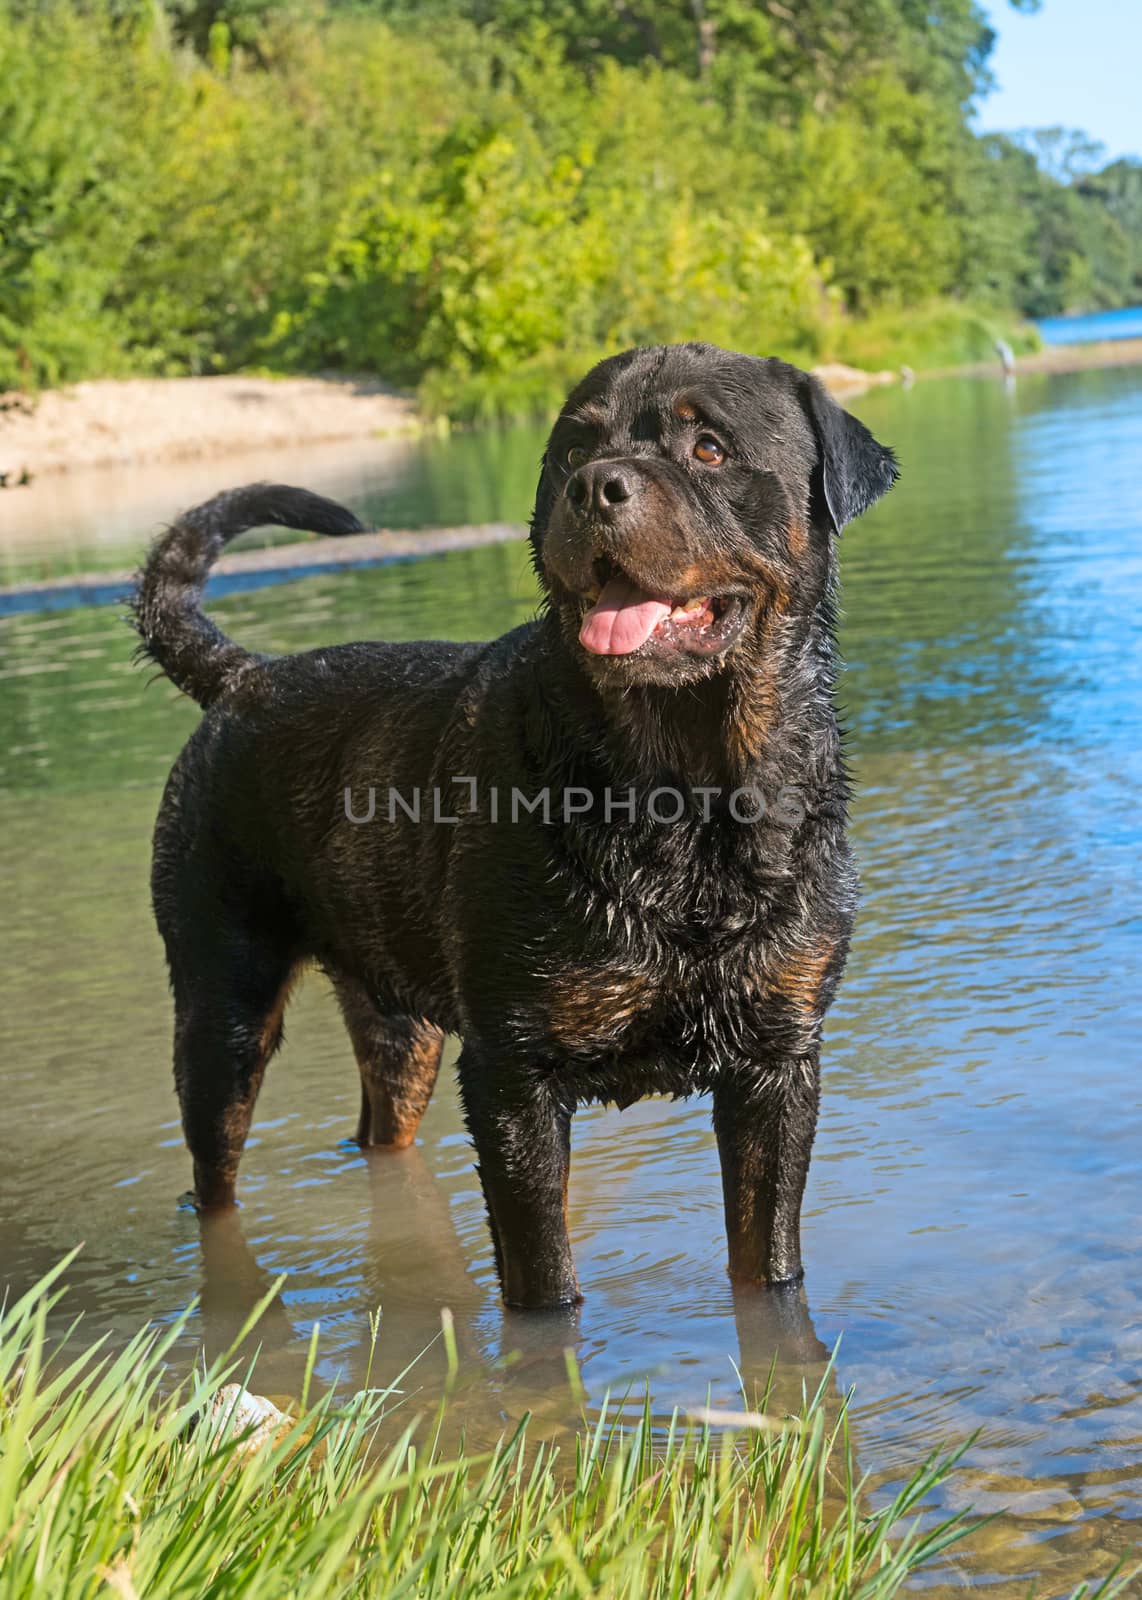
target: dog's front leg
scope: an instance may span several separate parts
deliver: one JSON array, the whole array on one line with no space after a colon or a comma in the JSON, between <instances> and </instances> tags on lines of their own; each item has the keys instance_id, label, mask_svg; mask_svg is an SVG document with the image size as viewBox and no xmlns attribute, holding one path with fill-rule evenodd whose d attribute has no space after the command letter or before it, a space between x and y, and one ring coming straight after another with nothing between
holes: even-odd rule
<instances>
[{"instance_id":1,"label":"dog's front leg","mask_svg":"<svg viewBox=\"0 0 1142 1600\"><path fill-rule=\"evenodd\" d=\"M730 1275L736 1282L775 1285L798 1281L803 1275L800 1248L800 1213L817 1119L819 1100L819 1066L816 1054L776 1058L739 1071L718 1082L714 1091L714 1119L722 1170Z\"/></svg>"},{"instance_id":2,"label":"dog's front leg","mask_svg":"<svg viewBox=\"0 0 1142 1600\"><path fill-rule=\"evenodd\" d=\"M465 1042L459 1064L460 1085L468 1126L476 1148L478 1170L489 1214L498 1272L506 1305L534 1310L575 1305L581 1300L567 1233L567 1189L569 1170L571 1104L557 1094L553 1083L530 1065L515 1065Z\"/></svg>"}]
</instances>

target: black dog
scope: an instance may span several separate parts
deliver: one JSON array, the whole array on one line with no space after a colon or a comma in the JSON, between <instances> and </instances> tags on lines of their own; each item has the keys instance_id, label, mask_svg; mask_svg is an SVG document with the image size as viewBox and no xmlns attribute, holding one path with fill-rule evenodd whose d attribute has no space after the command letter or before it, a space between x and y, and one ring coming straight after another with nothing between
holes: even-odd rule
<instances>
[{"instance_id":1,"label":"black dog","mask_svg":"<svg viewBox=\"0 0 1142 1600\"><path fill-rule=\"evenodd\" d=\"M253 656L224 637L198 610L203 582L222 545L242 530L268 522L338 535L358 530L350 513L302 490L259 485L223 495L183 517L156 545L141 575L134 607L144 652L207 711L173 769L156 828L153 891L176 1001L175 1074L201 1208L228 1207L260 1080L278 1043L291 979L305 962L319 962L334 982L362 1074L361 1145L408 1145L434 1086L444 1029L463 1037L459 1076L507 1303L535 1308L579 1301L566 1229L569 1126L576 1103L711 1091L722 1166L731 1276L776 1285L800 1278L799 1213L818 1113L820 1027L844 964L857 892L845 831L847 784L834 705L834 536L894 483L895 460L810 377L787 365L691 344L626 352L597 366L570 396L550 436L532 524L533 557L545 598L540 619L489 643L354 644L275 659Z\"/></svg>"}]
</instances>

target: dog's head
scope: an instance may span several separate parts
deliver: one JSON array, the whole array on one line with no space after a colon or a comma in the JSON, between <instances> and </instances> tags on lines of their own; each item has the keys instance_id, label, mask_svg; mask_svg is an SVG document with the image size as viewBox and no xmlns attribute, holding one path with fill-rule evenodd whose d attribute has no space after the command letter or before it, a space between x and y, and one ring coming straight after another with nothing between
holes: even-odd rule
<instances>
[{"instance_id":1,"label":"dog's head","mask_svg":"<svg viewBox=\"0 0 1142 1600\"><path fill-rule=\"evenodd\" d=\"M832 541L844 525L885 493L898 475L893 455L831 398L817 380L780 360L748 357L701 343L629 351L601 362L576 388L565 403L548 442L532 525L536 566L569 644L597 680L611 684L682 684L721 670L775 610L811 612L828 590Z\"/></svg>"}]
</instances>

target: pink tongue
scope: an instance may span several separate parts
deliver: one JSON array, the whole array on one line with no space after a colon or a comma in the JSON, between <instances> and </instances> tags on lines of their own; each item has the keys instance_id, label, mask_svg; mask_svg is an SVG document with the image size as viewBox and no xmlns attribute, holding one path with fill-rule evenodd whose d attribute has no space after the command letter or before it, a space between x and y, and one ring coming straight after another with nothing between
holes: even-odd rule
<instances>
[{"instance_id":1,"label":"pink tongue","mask_svg":"<svg viewBox=\"0 0 1142 1600\"><path fill-rule=\"evenodd\" d=\"M660 621L671 613L671 602L652 596L622 576L608 580L593 608L585 615L579 638L585 648L600 655L624 655L633 652L646 642Z\"/></svg>"}]
</instances>

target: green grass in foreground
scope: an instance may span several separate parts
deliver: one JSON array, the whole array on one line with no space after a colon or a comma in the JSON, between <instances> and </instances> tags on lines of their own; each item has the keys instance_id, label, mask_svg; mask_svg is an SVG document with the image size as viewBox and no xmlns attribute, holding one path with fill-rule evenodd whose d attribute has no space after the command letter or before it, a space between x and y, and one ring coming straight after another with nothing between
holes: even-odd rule
<instances>
[{"instance_id":1,"label":"green grass in foreground","mask_svg":"<svg viewBox=\"0 0 1142 1600\"><path fill-rule=\"evenodd\" d=\"M489 1452L442 1455L438 1427L414 1444L415 1424L400 1432L394 1390L309 1405L279 1441L248 1453L207 1424L187 1428L227 1376L224 1362L173 1387L167 1357L186 1326L142 1330L119 1355L96 1348L79 1359L66 1357L45 1331L66 1261L26 1296L0 1312L0 1597L86 1597L306 1597L582 1596L651 1597L883 1597L963 1531L955 1520L919 1532L915 1509L954 1461L933 1459L911 1477L890 1506L870 1515L854 1476L844 1416L827 1423L821 1395L806 1403L800 1417L734 1438L674 1423L664 1438L653 1439L648 1420L625 1434L606 1418L582 1432L568 1452L528 1444L525 1425Z\"/></svg>"}]
</instances>

